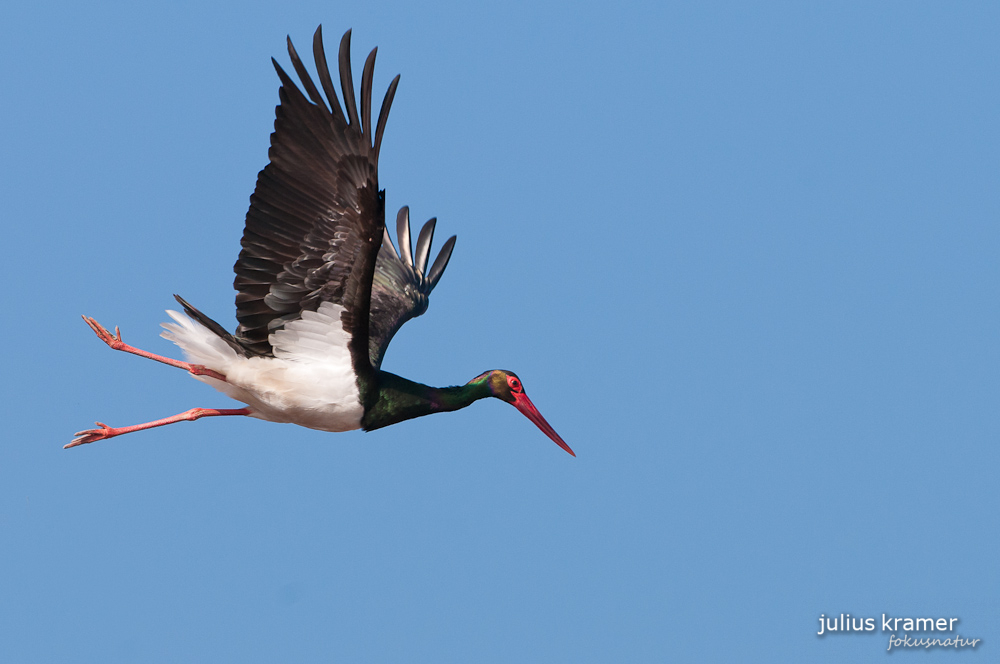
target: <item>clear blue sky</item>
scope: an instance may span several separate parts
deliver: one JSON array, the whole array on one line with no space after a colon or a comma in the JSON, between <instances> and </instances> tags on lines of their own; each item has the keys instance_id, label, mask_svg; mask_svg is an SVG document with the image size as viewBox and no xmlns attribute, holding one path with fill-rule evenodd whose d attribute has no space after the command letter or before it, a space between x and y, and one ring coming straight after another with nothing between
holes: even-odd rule
<instances>
[{"instance_id":1,"label":"clear blue sky","mask_svg":"<svg viewBox=\"0 0 1000 664\"><path fill-rule=\"evenodd\" d=\"M3 136L0 178L5 236L3 433L0 460L0 645L5 661L141 662L585 662L884 661L888 633L817 635L820 615L959 617L958 634L983 640L968 661L993 660L999 634L1000 465L1000 7L995 3L860 2L808 8L801 3L397 3L81 3L14 0L0 24ZM432 385L461 384L489 367L514 369L541 410L579 456L567 456L513 409L494 401L369 433L329 434L235 417L187 423L65 451L60 447L96 419L122 426L202 407L236 406L179 371L105 348L78 318L90 314L142 349L177 354L158 334L175 292L233 328L232 272L249 195L266 156L279 84L269 57L287 65L286 33L305 54L320 22L332 51L344 29L353 28L355 66L377 44L376 89L402 74L382 150L381 178L391 212L407 203L418 221L437 215L439 238L457 233L458 247L426 315L406 325L391 345L383 368Z\"/></svg>"}]
</instances>

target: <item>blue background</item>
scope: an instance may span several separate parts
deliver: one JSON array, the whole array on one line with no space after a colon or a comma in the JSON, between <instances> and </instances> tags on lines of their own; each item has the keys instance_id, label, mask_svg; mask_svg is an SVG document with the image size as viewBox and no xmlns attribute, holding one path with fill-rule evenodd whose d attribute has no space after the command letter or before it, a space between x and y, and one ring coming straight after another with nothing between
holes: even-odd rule
<instances>
[{"instance_id":1,"label":"blue background","mask_svg":"<svg viewBox=\"0 0 1000 664\"><path fill-rule=\"evenodd\" d=\"M800 3L251 3L79 3L14 0L0 23L4 253L4 430L0 458L0 645L8 661L424 661L429 662L882 661L887 633L817 636L819 615L959 617L958 634L984 640L967 658L990 659L999 622L1000 252L1000 41L997 3L860 2L808 8ZM456 252L425 316L408 324L391 344L384 368L431 385L461 384L489 367L517 370L534 402L578 454L573 460L510 407L495 401L369 433L330 434L236 417L185 423L66 451L60 447L96 418L120 427L202 407L237 407L182 372L105 348L78 318L90 314L140 348L178 356L157 334L175 292L233 328L232 272L249 195L266 155L279 83L268 58L287 64L286 33L305 54L320 22L332 53L343 31L353 26L356 81L367 50L378 44L377 98L395 73L403 74L381 153L389 213L408 203L417 222L438 215L438 238L459 235Z\"/></svg>"}]
</instances>

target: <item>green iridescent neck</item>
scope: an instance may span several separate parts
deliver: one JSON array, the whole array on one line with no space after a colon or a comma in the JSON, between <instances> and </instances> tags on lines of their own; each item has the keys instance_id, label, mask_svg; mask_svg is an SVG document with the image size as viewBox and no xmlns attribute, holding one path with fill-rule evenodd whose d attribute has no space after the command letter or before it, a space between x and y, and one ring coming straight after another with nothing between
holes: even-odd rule
<instances>
[{"instance_id":1,"label":"green iridescent neck","mask_svg":"<svg viewBox=\"0 0 1000 664\"><path fill-rule=\"evenodd\" d=\"M447 412L464 408L478 400L492 395L488 382L488 374L484 374L461 386L436 388L415 382L381 370L378 375L379 386L377 400L366 409L362 422L362 427L369 431L417 417L439 412Z\"/></svg>"}]
</instances>

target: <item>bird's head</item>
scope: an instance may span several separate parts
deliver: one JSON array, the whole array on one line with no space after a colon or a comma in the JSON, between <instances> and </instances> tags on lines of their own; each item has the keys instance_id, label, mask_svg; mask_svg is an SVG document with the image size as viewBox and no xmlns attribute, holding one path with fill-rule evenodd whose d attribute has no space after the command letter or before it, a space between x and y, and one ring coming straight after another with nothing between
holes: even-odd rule
<instances>
[{"instance_id":1,"label":"bird's head","mask_svg":"<svg viewBox=\"0 0 1000 664\"><path fill-rule=\"evenodd\" d=\"M484 373L473 379L470 383L484 381L489 388L491 396L498 398L514 406L558 445L571 455L576 456L574 452L547 422L524 392L523 386L517 375L510 371L502 370L492 370Z\"/></svg>"}]
</instances>

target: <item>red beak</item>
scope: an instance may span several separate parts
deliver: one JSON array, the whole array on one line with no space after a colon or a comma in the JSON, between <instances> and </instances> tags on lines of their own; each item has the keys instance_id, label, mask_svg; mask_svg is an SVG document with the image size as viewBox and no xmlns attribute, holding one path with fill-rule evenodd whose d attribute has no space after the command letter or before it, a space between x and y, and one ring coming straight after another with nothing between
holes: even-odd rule
<instances>
[{"instance_id":1,"label":"red beak","mask_svg":"<svg viewBox=\"0 0 1000 664\"><path fill-rule=\"evenodd\" d=\"M559 446L574 457L576 456L573 451L548 423L525 394L522 392L513 395L515 399L513 405Z\"/></svg>"}]
</instances>

